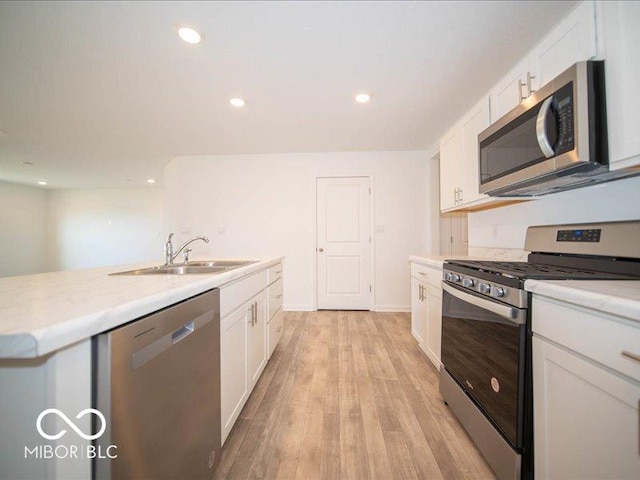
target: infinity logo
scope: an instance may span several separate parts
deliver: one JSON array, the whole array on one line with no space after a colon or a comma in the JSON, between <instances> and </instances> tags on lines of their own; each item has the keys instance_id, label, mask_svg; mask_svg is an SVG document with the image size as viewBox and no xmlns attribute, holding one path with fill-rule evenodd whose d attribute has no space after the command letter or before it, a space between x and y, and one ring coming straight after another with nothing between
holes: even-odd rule
<instances>
[{"instance_id":1,"label":"infinity logo","mask_svg":"<svg viewBox=\"0 0 640 480\"><path fill-rule=\"evenodd\" d=\"M36 426L39 433L43 438L50 440L57 440L67 433L67 430L63 430L55 435L50 435L44 432L41 425L43 417L51 413L58 415L59 417L81 437L86 440L93 440L99 438L104 432L106 428L106 420L103 414L99 411L95 409L89 408L81 411L75 418L79 419L87 414L92 413L98 416L101 421L101 427L96 435L87 435L82 432L64 413L59 410L54 408L50 408L43 411L37 418Z\"/></svg>"}]
</instances>

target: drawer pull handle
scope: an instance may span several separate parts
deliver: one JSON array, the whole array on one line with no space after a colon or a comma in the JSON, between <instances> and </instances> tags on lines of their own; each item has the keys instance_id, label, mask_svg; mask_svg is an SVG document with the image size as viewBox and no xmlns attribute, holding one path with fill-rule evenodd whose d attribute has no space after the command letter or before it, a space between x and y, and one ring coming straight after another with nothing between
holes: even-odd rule
<instances>
[{"instance_id":1,"label":"drawer pull handle","mask_svg":"<svg viewBox=\"0 0 640 480\"><path fill-rule=\"evenodd\" d=\"M427 273L423 272L418 272L420 275L427 276Z\"/></svg>"},{"instance_id":2,"label":"drawer pull handle","mask_svg":"<svg viewBox=\"0 0 640 480\"><path fill-rule=\"evenodd\" d=\"M640 362L640 355L624 350L620 353L624 356L636 361Z\"/></svg>"},{"instance_id":3,"label":"drawer pull handle","mask_svg":"<svg viewBox=\"0 0 640 480\"><path fill-rule=\"evenodd\" d=\"M282 326L278 327L276 331L279 333L282 329Z\"/></svg>"},{"instance_id":4,"label":"drawer pull handle","mask_svg":"<svg viewBox=\"0 0 640 480\"><path fill-rule=\"evenodd\" d=\"M276 295L275 298L278 299L282 298L282 294L278 295Z\"/></svg>"},{"instance_id":5,"label":"drawer pull handle","mask_svg":"<svg viewBox=\"0 0 640 480\"><path fill-rule=\"evenodd\" d=\"M280 274L281 272L281 270L276 271L273 273L277 274Z\"/></svg>"}]
</instances>

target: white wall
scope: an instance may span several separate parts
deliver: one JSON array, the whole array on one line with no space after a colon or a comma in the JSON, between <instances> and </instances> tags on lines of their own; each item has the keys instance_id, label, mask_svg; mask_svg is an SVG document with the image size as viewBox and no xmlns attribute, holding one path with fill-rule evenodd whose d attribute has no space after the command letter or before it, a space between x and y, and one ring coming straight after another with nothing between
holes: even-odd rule
<instances>
[{"instance_id":1,"label":"white wall","mask_svg":"<svg viewBox=\"0 0 640 480\"><path fill-rule=\"evenodd\" d=\"M297 154L178 157L166 167L164 183L165 232L175 231L178 243L194 235L207 235L211 240L210 244L196 243L192 254L216 258L233 257L246 258L279 255L286 255L284 293L285 308L292 310L313 309L315 295L315 179L319 176L356 176L371 175L373 180L375 224L385 230L375 233L375 291L376 309L395 310L409 310L410 296L408 254L430 251L426 202L429 179L426 152L341 152Z\"/></svg>"},{"instance_id":2,"label":"white wall","mask_svg":"<svg viewBox=\"0 0 640 480\"><path fill-rule=\"evenodd\" d=\"M91 190L52 190L50 194L49 213L49 270L66 270L149 261L163 262L162 215L162 189L93 189Z\"/></svg>"},{"instance_id":3,"label":"white wall","mask_svg":"<svg viewBox=\"0 0 640 480\"><path fill-rule=\"evenodd\" d=\"M0 277L38 273L46 270L46 256L47 210L48 194L47 190L19 185L0 181Z\"/></svg>"},{"instance_id":4,"label":"white wall","mask_svg":"<svg viewBox=\"0 0 640 480\"><path fill-rule=\"evenodd\" d=\"M512 248L523 249L527 226L533 225L546 225L570 223L581 223L640 219L640 176L560 193L529 202L469 214L469 245L475 247Z\"/></svg>"}]
</instances>

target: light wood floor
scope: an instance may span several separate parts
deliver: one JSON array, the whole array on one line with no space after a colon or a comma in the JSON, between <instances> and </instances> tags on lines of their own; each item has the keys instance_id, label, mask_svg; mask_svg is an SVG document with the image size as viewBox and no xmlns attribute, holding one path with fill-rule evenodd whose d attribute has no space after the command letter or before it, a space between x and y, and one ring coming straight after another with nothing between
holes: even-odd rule
<instances>
[{"instance_id":1,"label":"light wood floor","mask_svg":"<svg viewBox=\"0 0 640 480\"><path fill-rule=\"evenodd\" d=\"M437 372L418 348L410 332L410 317L407 313L325 312L285 312L284 335L223 447L221 460L216 472L217 479L380 479L494 479L494 475L458 422L444 404L439 394Z\"/></svg>"}]
</instances>

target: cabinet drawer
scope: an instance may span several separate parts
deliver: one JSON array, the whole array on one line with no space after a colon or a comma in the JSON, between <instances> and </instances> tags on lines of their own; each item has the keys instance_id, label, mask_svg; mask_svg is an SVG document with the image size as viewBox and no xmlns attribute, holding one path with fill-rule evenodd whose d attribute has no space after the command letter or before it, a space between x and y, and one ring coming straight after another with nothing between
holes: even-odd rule
<instances>
[{"instance_id":1,"label":"cabinet drawer","mask_svg":"<svg viewBox=\"0 0 640 480\"><path fill-rule=\"evenodd\" d=\"M283 267L282 263L280 263L268 269L268 283L270 284L282 277L283 271Z\"/></svg>"},{"instance_id":2,"label":"cabinet drawer","mask_svg":"<svg viewBox=\"0 0 640 480\"><path fill-rule=\"evenodd\" d=\"M440 288L442 276L442 270L434 267L430 267L415 263L411 263L411 275L419 280L423 282L429 283L435 287Z\"/></svg>"},{"instance_id":3,"label":"cabinet drawer","mask_svg":"<svg viewBox=\"0 0 640 480\"><path fill-rule=\"evenodd\" d=\"M277 345L283 333L283 312L281 308L275 315L272 319L268 325L268 333L269 353L269 357L271 356Z\"/></svg>"},{"instance_id":4,"label":"cabinet drawer","mask_svg":"<svg viewBox=\"0 0 640 480\"><path fill-rule=\"evenodd\" d=\"M268 319L271 320L278 310L282 308L283 300L283 280L279 279L274 283L269 286L268 293L269 302L268 305Z\"/></svg>"},{"instance_id":5,"label":"cabinet drawer","mask_svg":"<svg viewBox=\"0 0 640 480\"><path fill-rule=\"evenodd\" d=\"M532 329L535 334L544 337L616 371L640 381L640 362L622 354L623 351L640 356L640 324L632 325L621 319L602 313L603 314L578 307L569 306L534 296L532 307Z\"/></svg>"},{"instance_id":6,"label":"cabinet drawer","mask_svg":"<svg viewBox=\"0 0 640 480\"><path fill-rule=\"evenodd\" d=\"M225 316L233 311L264 289L267 285L267 271L264 270L220 288L220 296L221 318L225 318Z\"/></svg>"}]
</instances>

